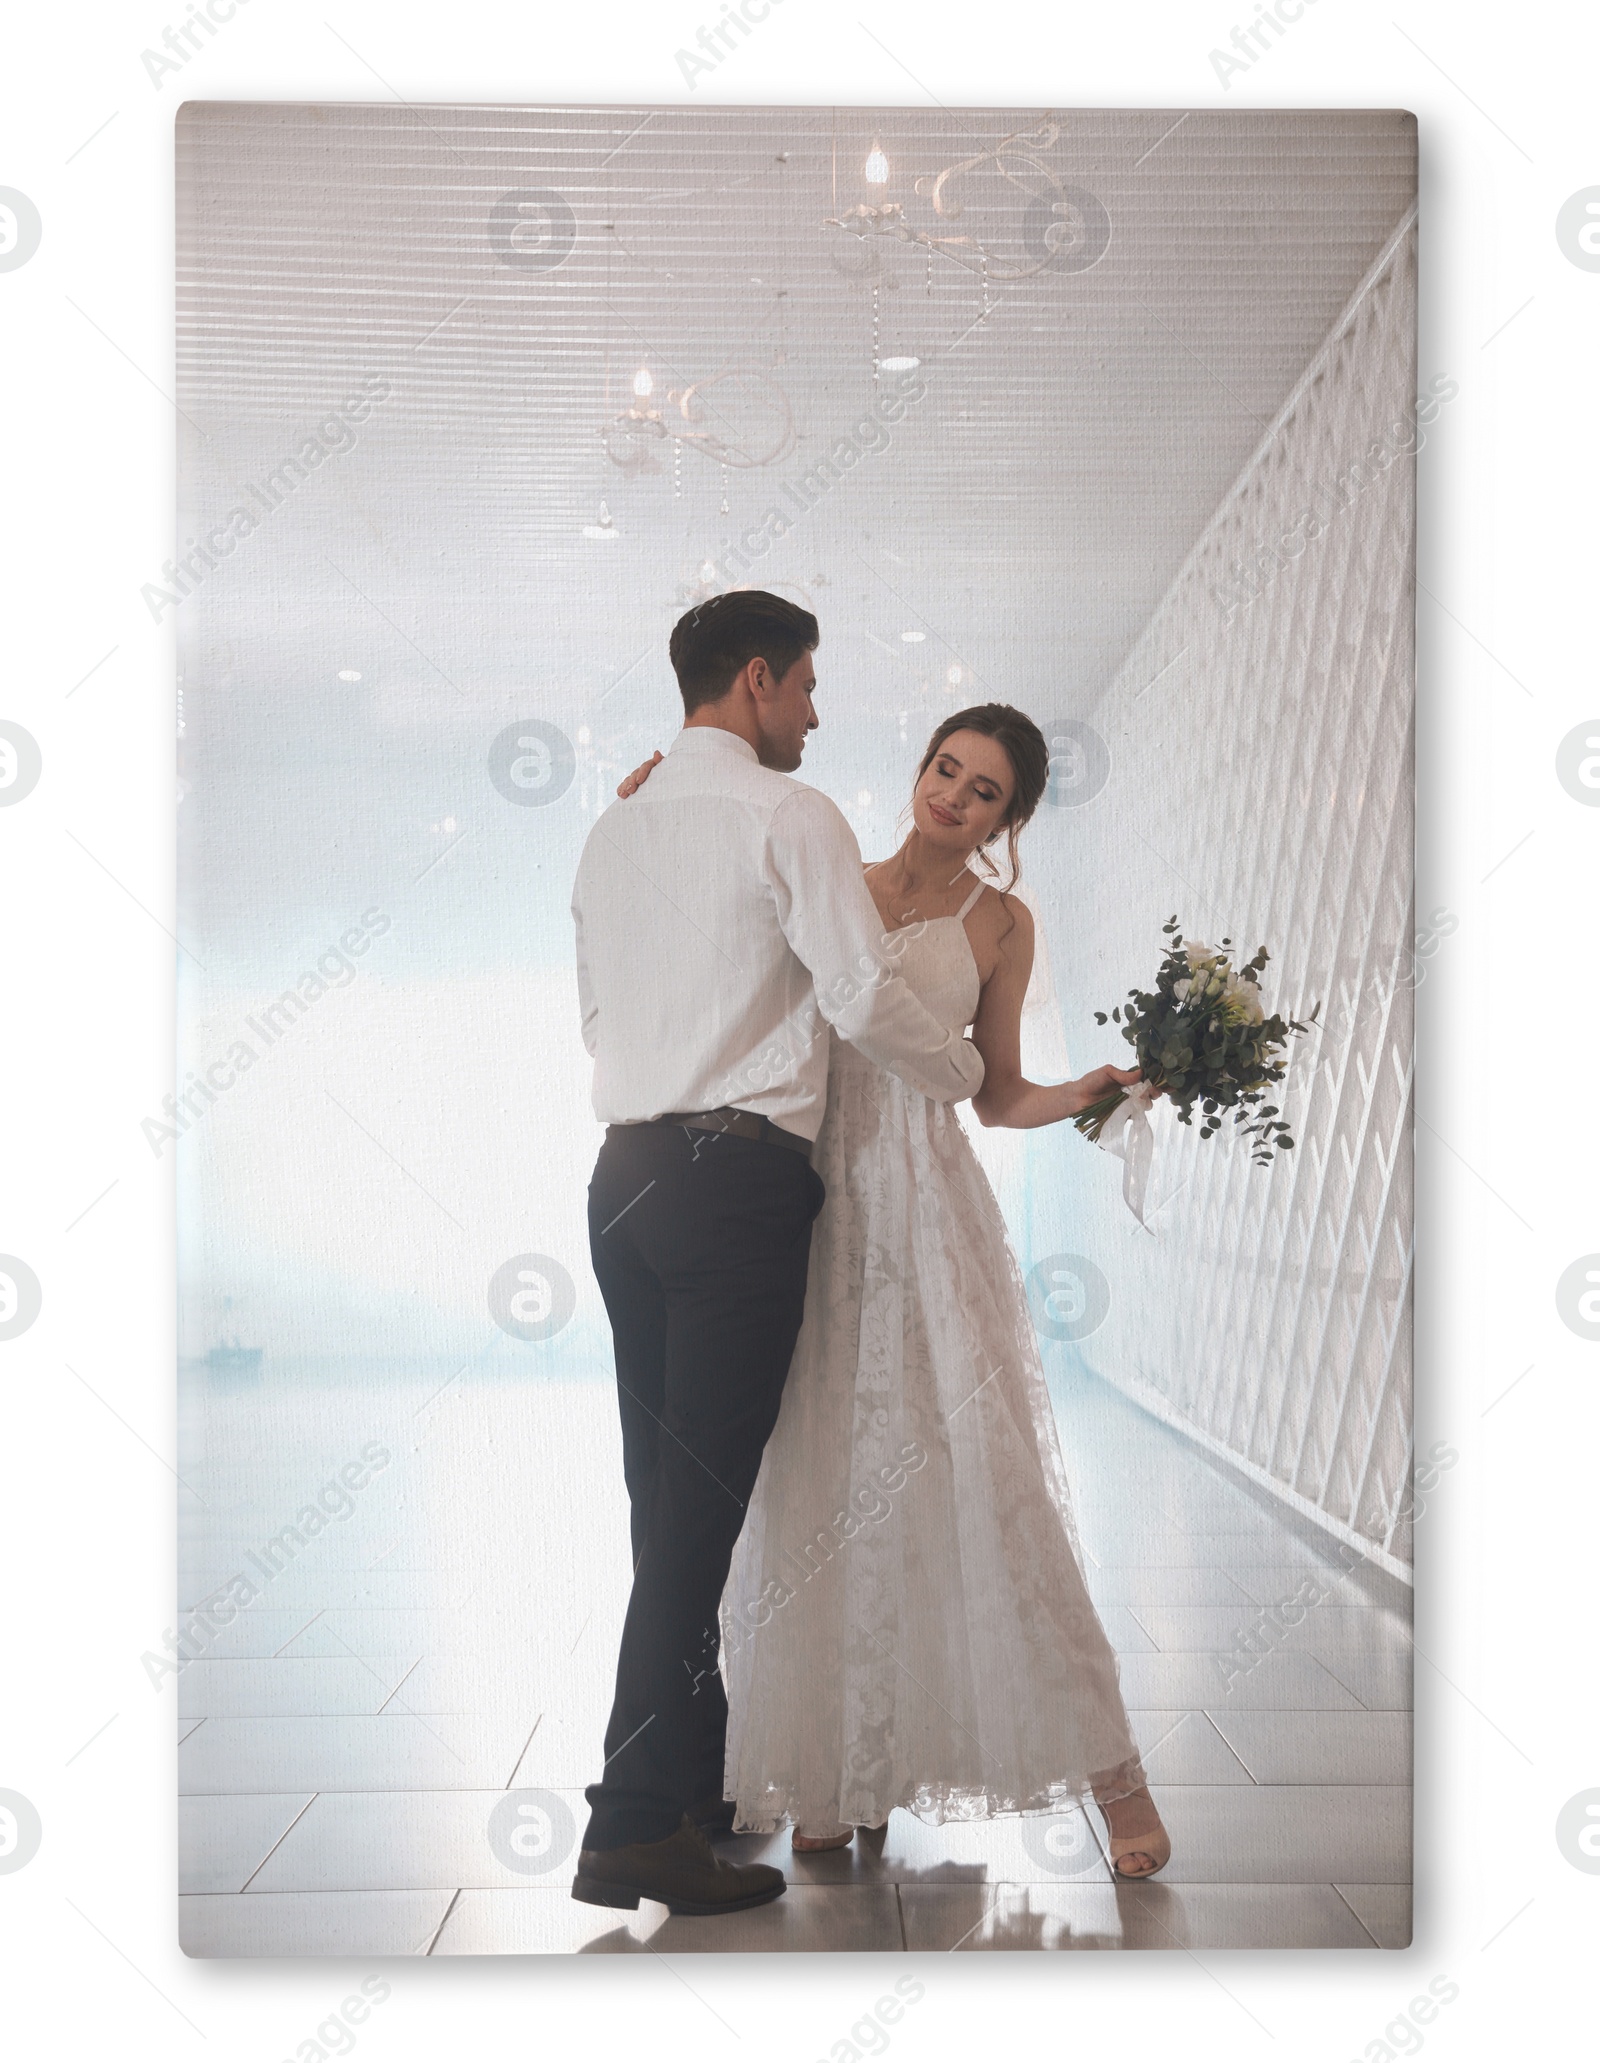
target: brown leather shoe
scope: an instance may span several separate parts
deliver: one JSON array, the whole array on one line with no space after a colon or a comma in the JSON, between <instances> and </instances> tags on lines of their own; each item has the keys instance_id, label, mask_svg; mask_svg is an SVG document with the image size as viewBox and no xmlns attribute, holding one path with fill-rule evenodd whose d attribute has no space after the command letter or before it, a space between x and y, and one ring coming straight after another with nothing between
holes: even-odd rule
<instances>
[{"instance_id":1,"label":"brown leather shoe","mask_svg":"<svg viewBox=\"0 0 1600 2063\"><path fill-rule=\"evenodd\" d=\"M714 1855L705 1834L686 1812L676 1833L662 1841L630 1844L607 1851L582 1850L571 1890L573 1899L612 1908L636 1909L642 1896L663 1903L676 1915L704 1916L742 1910L772 1901L788 1888L781 1870L762 1864L733 1865Z\"/></svg>"}]
</instances>

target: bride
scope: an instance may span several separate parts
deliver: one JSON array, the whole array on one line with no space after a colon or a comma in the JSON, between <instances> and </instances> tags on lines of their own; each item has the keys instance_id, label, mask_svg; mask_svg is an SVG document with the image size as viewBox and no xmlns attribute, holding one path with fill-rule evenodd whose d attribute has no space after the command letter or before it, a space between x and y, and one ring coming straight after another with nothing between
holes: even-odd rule
<instances>
[{"instance_id":1,"label":"bride","mask_svg":"<svg viewBox=\"0 0 1600 2063\"><path fill-rule=\"evenodd\" d=\"M1087 1591L1055 1423L1018 1265L995 1198L955 1110L927 1100L830 1032L828 1107L812 1158L828 1192L814 1229L803 1324L721 1604L729 1709L725 1785L737 1831L772 1831L791 1821L796 1852L845 1846L857 1831L876 1849L894 1807L933 1822L1058 1811L1093 1797L1107 1819L1112 1867L1124 1878L1154 1874L1171 1853L1120 1695L1116 1658ZM1139 1070L1101 1067L1075 1082L1036 1085L1020 1072L1021 1014L1035 951L1032 915L1016 895L1018 836L1045 792L1049 750L1036 725L1009 705L980 704L940 723L918 768L906 841L865 873L900 974L949 1028L969 1031L987 1070L973 1111L983 1125L1029 1128L1062 1121ZM1001 838L1010 868L1004 889L974 874Z\"/></svg>"}]
</instances>

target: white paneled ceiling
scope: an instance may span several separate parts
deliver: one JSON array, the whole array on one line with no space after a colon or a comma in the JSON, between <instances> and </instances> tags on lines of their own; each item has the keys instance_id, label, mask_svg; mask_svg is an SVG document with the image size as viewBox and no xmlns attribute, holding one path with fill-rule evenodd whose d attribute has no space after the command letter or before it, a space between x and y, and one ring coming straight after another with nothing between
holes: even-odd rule
<instances>
[{"instance_id":1,"label":"white paneled ceiling","mask_svg":"<svg viewBox=\"0 0 1600 2063\"><path fill-rule=\"evenodd\" d=\"M190 661L285 691L364 642L471 695L533 665L592 697L669 624L701 568L859 420L872 394L874 298L882 355L920 358L928 396L762 569L762 582L809 598L826 620L896 650L902 627L925 625L928 664L953 654L995 693L1054 710L1091 705L1128 651L1218 501L1415 192L1415 124L1396 110L1275 111L317 106L193 103L181 117L178 338L187 532L216 521L367 375L392 382L395 398L207 586L187 617ZM1110 246L1091 268L990 285L946 257L822 226L858 201L899 201L911 223L940 227L913 182L1048 119L1061 133L1039 158L1064 185L1093 195L1110 219ZM764 383L725 383L713 404L736 442L775 420L771 381L792 411L795 445L778 464L728 473L696 452L631 477L608 459L602 426L630 405L639 367L651 370L654 402L735 366L757 368ZM968 181L960 223L1011 269L1024 247L1026 196L981 172ZM569 228L545 249L490 233L501 196L530 189L558 195ZM889 180L869 188L862 166L879 142ZM618 537L591 539L604 500Z\"/></svg>"}]
</instances>

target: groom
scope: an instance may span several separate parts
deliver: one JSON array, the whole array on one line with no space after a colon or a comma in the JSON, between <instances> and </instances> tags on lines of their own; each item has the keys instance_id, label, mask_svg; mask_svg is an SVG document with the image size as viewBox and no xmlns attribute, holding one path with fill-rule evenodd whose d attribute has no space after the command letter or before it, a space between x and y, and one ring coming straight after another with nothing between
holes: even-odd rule
<instances>
[{"instance_id":1,"label":"groom","mask_svg":"<svg viewBox=\"0 0 1600 2063\"><path fill-rule=\"evenodd\" d=\"M705 1831L732 1825L722 1793L727 1703L718 1668L718 1605L801 1323L812 1225L825 1193L809 1159L826 1103L827 1025L931 1099L958 1101L981 1087L984 1066L974 1047L934 1019L890 967L854 833L831 800L794 779L815 715L816 617L770 592L740 591L712 597L676 623L668 651L685 705L685 726L641 792L602 814L585 842L572 897L584 1042L594 1061L593 1106L607 1129L588 1194L591 1257L613 1332L634 1570L600 1778L585 1791L591 1808L572 1896L599 1905L633 1909L642 1895L694 1915L764 1904L787 1888L777 1868L732 1865L712 1853Z\"/></svg>"}]
</instances>

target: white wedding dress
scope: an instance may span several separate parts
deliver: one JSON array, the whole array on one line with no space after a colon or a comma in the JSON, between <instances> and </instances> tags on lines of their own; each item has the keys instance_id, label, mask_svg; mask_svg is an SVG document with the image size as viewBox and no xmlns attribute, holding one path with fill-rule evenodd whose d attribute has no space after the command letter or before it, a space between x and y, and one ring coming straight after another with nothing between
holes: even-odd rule
<instances>
[{"instance_id":1,"label":"white wedding dress","mask_svg":"<svg viewBox=\"0 0 1600 2063\"><path fill-rule=\"evenodd\" d=\"M828 1197L814 1228L803 1325L721 1605L729 1706L725 1794L737 1800L736 1828L770 1832L789 1820L813 1834L882 1823L896 1806L934 1822L1064 1808L1089 1796L1114 1800L1146 1781L1119 1688L1117 1661L1087 1591L1058 1438L1021 1277L997 1202L954 1108L929 1101L830 1033L829 1105L813 1157ZM963 920L983 890L980 883L961 913L884 937L906 979L945 1026L965 1031L976 1012L981 984Z\"/></svg>"}]
</instances>

